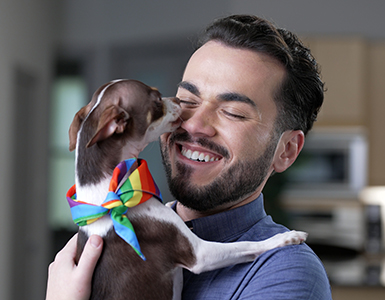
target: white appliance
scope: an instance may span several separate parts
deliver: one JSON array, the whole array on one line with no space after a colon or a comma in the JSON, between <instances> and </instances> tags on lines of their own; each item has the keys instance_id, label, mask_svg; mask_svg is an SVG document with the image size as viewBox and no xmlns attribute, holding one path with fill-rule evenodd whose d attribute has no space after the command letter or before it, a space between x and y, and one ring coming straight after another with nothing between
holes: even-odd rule
<instances>
[{"instance_id":1,"label":"white appliance","mask_svg":"<svg viewBox=\"0 0 385 300\"><path fill-rule=\"evenodd\" d=\"M285 191L286 195L292 197L306 197L310 198L314 197L341 198L356 198L362 188L366 187L367 179L368 151L368 144L366 135L364 130L360 128L340 128L332 127L328 128L316 129L307 136L305 140L305 146L297 160L287 171L286 177L288 181L287 189Z\"/></svg>"}]
</instances>

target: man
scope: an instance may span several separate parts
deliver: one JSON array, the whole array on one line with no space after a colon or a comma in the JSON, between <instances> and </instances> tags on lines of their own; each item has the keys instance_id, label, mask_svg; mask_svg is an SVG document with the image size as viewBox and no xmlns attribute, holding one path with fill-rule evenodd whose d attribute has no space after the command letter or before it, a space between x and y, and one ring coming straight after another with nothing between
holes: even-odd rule
<instances>
[{"instance_id":1,"label":"man","mask_svg":"<svg viewBox=\"0 0 385 300\"><path fill-rule=\"evenodd\" d=\"M313 124L323 101L323 85L320 79L316 63L309 51L288 31L276 28L265 20L252 16L231 16L216 21L208 28L199 48L192 56L187 65L177 93L181 101L183 123L177 131L161 136L162 155L171 191L177 200L173 207L183 220L203 239L222 242L266 239L287 229L275 223L264 212L262 190L270 175L275 172L283 172L295 161L304 144L304 137ZM307 245L297 245L272 250L263 254L253 262L195 275L184 271L183 299L331 299L330 287L322 264ZM77 267L73 262L75 244L74 239L61 251L50 268L47 297L65 292L73 299L88 299L92 273L102 247L100 238L92 236ZM66 289L60 282L65 278L70 278Z\"/></svg>"}]
</instances>

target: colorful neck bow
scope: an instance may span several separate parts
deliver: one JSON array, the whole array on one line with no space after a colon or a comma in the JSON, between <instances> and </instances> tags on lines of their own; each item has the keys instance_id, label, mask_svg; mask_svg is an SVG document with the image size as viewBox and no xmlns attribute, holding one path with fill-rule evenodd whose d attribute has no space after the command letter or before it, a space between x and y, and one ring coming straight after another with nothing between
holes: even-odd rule
<instances>
[{"instance_id":1,"label":"colorful neck bow","mask_svg":"<svg viewBox=\"0 0 385 300\"><path fill-rule=\"evenodd\" d=\"M128 209L144 202L154 196L162 201L161 194L152 177L149 171L146 160L138 159L138 167L129 176L128 172L136 160L136 157L122 162L114 169L107 196L105 200L100 206L81 201L76 199L76 189L75 185L71 187L67 193L67 199L70 206L73 220L78 226L82 226L90 224L96 221L109 213L114 225L115 232L129 244L144 261L145 258L141 251L133 226L125 214Z\"/></svg>"}]
</instances>

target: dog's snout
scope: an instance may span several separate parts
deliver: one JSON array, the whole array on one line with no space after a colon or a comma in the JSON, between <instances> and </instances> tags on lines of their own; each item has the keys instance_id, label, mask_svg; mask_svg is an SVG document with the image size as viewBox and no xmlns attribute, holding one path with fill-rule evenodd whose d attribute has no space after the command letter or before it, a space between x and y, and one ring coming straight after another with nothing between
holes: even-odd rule
<instances>
[{"instance_id":1,"label":"dog's snout","mask_svg":"<svg viewBox=\"0 0 385 300\"><path fill-rule=\"evenodd\" d=\"M169 99L173 100L171 101L179 105L180 103L180 99L176 97L172 97Z\"/></svg>"}]
</instances>

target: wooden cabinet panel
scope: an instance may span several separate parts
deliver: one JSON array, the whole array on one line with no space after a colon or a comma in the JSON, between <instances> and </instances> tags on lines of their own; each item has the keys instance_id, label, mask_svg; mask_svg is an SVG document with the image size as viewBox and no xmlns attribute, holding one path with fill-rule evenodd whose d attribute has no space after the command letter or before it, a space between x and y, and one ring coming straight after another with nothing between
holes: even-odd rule
<instances>
[{"instance_id":1,"label":"wooden cabinet panel","mask_svg":"<svg viewBox=\"0 0 385 300\"><path fill-rule=\"evenodd\" d=\"M385 288L381 287L344 287L332 286L332 294L333 300L361 300L363 299L368 300L374 300L385 299Z\"/></svg>"},{"instance_id":2,"label":"wooden cabinet panel","mask_svg":"<svg viewBox=\"0 0 385 300\"><path fill-rule=\"evenodd\" d=\"M369 155L369 167L370 171L369 176L369 185L385 185L385 160L384 156L385 150L385 42L380 43L372 43L370 47L369 58L369 71L370 69L368 80L369 95L368 108L368 129L370 142Z\"/></svg>"},{"instance_id":3,"label":"wooden cabinet panel","mask_svg":"<svg viewBox=\"0 0 385 300\"><path fill-rule=\"evenodd\" d=\"M367 48L366 44L362 39L356 38L305 38L304 43L310 47L314 55L321 67L322 78L325 83L326 91L324 105L319 116L319 120L316 125L364 125L366 117L366 107L365 103L366 97L366 70Z\"/></svg>"}]
</instances>

